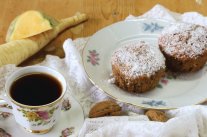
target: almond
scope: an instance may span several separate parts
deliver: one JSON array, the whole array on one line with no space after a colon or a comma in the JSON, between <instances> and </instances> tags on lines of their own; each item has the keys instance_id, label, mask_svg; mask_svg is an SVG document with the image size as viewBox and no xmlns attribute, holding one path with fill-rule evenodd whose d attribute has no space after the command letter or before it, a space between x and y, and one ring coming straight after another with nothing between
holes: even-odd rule
<instances>
[{"instance_id":1,"label":"almond","mask_svg":"<svg viewBox=\"0 0 207 137\"><path fill-rule=\"evenodd\" d=\"M169 119L163 111L155 110L149 110L144 114L147 115L150 120L153 121L165 122Z\"/></svg>"},{"instance_id":2,"label":"almond","mask_svg":"<svg viewBox=\"0 0 207 137\"><path fill-rule=\"evenodd\" d=\"M116 103L112 101L103 101L101 102L100 102L94 105L91 109L89 113L89 117L92 118L107 116L118 116L122 114L121 107Z\"/></svg>"}]
</instances>

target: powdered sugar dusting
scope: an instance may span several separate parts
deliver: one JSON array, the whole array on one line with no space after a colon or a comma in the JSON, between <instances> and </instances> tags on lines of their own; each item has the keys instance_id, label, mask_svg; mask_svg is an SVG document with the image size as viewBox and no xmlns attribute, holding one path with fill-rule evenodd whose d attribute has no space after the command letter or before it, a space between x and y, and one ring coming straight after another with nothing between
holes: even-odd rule
<instances>
[{"instance_id":1,"label":"powdered sugar dusting","mask_svg":"<svg viewBox=\"0 0 207 137\"><path fill-rule=\"evenodd\" d=\"M108 83L113 84L115 83L115 79L113 75L113 73L111 73L110 76L109 80L108 78Z\"/></svg>"},{"instance_id":2,"label":"powdered sugar dusting","mask_svg":"<svg viewBox=\"0 0 207 137\"><path fill-rule=\"evenodd\" d=\"M170 55L180 58L187 58L185 57L195 58L204 53L207 49L207 28L204 27L199 25L184 23L178 23L173 25L168 28L164 29L159 40L159 44L164 52L165 52Z\"/></svg>"},{"instance_id":3,"label":"powdered sugar dusting","mask_svg":"<svg viewBox=\"0 0 207 137\"><path fill-rule=\"evenodd\" d=\"M109 79L108 78L108 83L113 84L115 83L115 78L114 77Z\"/></svg>"},{"instance_id":4,"label":"powdered sugar dusting","mask_svg":"<svg viewBox=\"0 0 207 137\"><path fill-rule=\"evenodd\" d=\"M118 66L123 74L127 77L127 76L131 78L144 75L149 76L153 74L157 71L161 69L161 68L165 68L165 59L158 47L159 46L150 45L149 43L142 41L132 41L124 44L113 53L111 61L112 63L112 65L118 65Z\"/></svg>"}]
</instances>

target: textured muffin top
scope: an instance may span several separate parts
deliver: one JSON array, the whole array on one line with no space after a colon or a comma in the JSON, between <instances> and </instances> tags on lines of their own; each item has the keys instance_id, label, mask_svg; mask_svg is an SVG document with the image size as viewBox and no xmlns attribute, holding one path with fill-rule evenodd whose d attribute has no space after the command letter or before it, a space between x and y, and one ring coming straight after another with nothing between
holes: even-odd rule
<instances>
[{"instance_id":1,"label":"textured muffin top","mask_svg":"<svg viewBox=\"0 0 207 137\"><path fill-rule=\"evenodd\" d=\"M207 51L207 28L204 27L199 25L184 23L176 23L178 24L173 24L173 25L163 30L158 42L161 48L166 54L179 58L196 58L200 55Z\"/></svg>"},{"instance_id":2,"label":"textured muffin top","mask_svg":"<svg viewBox=\"0 0 207 137\"><path fill-rule=\"evenodd\" d=\"M131 78L135 78L138 76L150 76L154 74L155 74L155 72L163 68L165 68L165 59L164 57L157 46L151 45L149 43L142 41L132 41L134 42L129 42L122 45L121 47L114 51L114 52L112 55L111 61L112 65L114 65L118 66L122 74L124 74L127 78L127 76Z\"/></svg>"}]
</instances>

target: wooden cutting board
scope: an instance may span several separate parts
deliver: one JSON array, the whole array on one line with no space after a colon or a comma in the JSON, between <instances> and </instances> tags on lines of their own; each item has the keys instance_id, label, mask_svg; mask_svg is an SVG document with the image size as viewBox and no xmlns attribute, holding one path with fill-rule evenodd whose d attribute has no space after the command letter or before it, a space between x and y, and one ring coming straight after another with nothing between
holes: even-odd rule
<instances>
[{"instance_id":1,"label":"wooden cutting board","mask_svg":"<svg viewBox=\"0 0 207 137\"><path fill-rule=\"evenodd\" d=\"M70 38L74 39L79 37L83 37L90 36L98 30L106 26L118 21L122 20L130 14L136 15L140 15L144 13L158 3L168 8L173 11L182 13L188 11L195 11L199 12L204 15L207 15L207 0L203 0L203 3L200 5L195 2L195 0L0 0L0 10L1 8L0 17L0 44L4 43L7 30L10 23L15 17L24 11L33 9L37 10L41 10L54 17L60 19L68 17L73 15L77 12L84 12L89 16L89 20L83 24L65 31L49 44L45 48L22 64L23 65L29 65L37 63L44 59L45 55L49 54L56 55L60 57L64 57L64 53L62 47L62 45L65 39Z\"/></svg>"}]
</instances>

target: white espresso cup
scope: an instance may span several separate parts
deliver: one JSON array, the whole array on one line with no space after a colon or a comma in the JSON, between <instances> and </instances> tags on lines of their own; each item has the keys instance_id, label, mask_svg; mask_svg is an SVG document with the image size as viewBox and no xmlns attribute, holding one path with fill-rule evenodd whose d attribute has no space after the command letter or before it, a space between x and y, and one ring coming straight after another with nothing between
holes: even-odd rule
<instances>
[{"instance_id":1,"label":"white espresso cup","mask_svg":"<svg viewBox=\"0 0 207 137\"><path fill-rule=\"evenodd\" d=\"M27 67L21 68L10 75L7 80L5 86L5 93L0 97L4 100L0 100L0 105L7 103L12 107L5 107L7 108L0 107L0 111L5 112L9 112L13 114L17 123L28 131L32 133L39 133L43 134L49 132L52 128L56 122L61 110L62 100L63 102L63 97L66 91L66 82L63 76L58 72L50 68L42 66L31 66ZM53 77L60 83L62 87L62 91L60 96L55 100L54 101L47 104L37 106L33 106L22 104L14 100L11 95L10 90L11 87L14 81L23 76L31 74L35 74L36 73L45 74L49 75ZM7 106L9 105L4 105Z\"/></svg>"}]
</instances>

